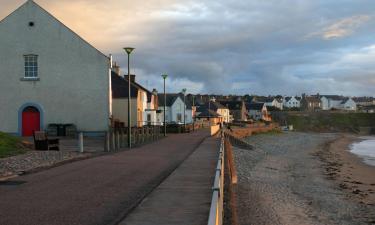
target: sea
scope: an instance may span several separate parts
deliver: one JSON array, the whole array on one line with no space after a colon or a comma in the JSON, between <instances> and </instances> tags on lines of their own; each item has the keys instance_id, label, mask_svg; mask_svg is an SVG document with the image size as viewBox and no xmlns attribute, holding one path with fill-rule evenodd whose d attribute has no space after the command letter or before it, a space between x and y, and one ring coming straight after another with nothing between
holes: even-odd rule
<instances>
[{"instance_id":1,"label":"sea","mask_svg":"<svg viewBox=\"0 0 375 225\"><path fill-rule=\"evenodd\" d=\"M362 139L361 141L354 143L350 146L350 152L354 154L355 154L363 159L364 163L369 164L367 165L375 166L375 137L364 137L360 138Z\"/></svg>"}]
</instances>

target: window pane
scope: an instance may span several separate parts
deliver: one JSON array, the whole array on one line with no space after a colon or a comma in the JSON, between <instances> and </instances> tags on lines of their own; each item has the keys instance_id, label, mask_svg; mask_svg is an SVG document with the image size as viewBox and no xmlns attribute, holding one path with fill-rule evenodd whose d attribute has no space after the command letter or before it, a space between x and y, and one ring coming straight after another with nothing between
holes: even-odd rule
<instances>
[{"instance_id":1,"label":"window pane","mask_svg":"<svg viewBox=\"0 0 375 225\"><path fill-rule=\"evenodd\" d=\"M38 70L37 55L26 55L24 56L25 64L25 77L37 77L38 75Z\"/></svg>"}]
</instances>

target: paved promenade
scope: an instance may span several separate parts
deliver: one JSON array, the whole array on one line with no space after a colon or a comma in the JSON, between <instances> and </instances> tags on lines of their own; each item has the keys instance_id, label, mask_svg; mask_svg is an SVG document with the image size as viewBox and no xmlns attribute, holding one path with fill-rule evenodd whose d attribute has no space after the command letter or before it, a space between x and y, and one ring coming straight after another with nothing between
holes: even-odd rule
<instances>
[{"instance_id":1,"label":"paved promenade","mask_svg":"<svg viewBox=\"0 0 375 225\"><path fill-rule=\"evenodd\" d=\"M21 225L69 225L116 224L123 220L133 208L137 206L140 201L164 180L190 155L189 162L196 154L191 155L208 135L208 130L202 130L193 133L181 135L172 135L157 142L136 148L132 150L76 162L37 173L19 177L12 180L12 182L0 184L0 224L10 225L14 224ZM178 170L185 170L193 176L201 173L194 169L189 172L188 163ZM210 164L210 156L205 160L198 156L199 164ZM182 180L189 180L189 176L181 177ZM162 202L172 201L168 198ZM160 224L155 221L151 224ZM182 181L181 187L185 186ZM137 208L133 213L137 212Z\"/></svg>"},{"instance_id":2,"label":"paved promenade","mask_svg":"<svg viewBox=\"0 0 375 225\"><path fill-rule=\"evenodd\" d=\"M207 224L212 194L212 185L214 181L215 170L218 157L220 138L209 138L204 141L192 155L179 167L156 189L129 215L125 219L120 225L152 225L156 224L161 225L202 225Z\"/></svg>"}]
</instances>

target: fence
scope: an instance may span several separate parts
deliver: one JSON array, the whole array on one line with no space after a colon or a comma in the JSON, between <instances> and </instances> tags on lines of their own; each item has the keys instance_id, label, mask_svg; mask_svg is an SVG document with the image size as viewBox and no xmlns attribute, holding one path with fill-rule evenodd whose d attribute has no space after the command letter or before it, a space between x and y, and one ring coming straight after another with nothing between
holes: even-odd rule
<instances>
[{"instance_id":1,"label":"fence","mask_svg":"<svg viewBox=\"0 0 375 225\"><path fill-rule=\"evenodd\" d=\"M226 137L222 130L221 136L221 140L219 156L216 167L214 183L212 188L213 194L212 192L212 197L210 210L208 222L208 225L222 225L224 216L224 193L225 171L229 176L230 184L237 184L237 175L234 163L231 146L230 142L227 136ZM225 161L228 164L225 167ZM227 171L224 169L227 168Z\"/></svg>"},{"instance_id":2,"label":"fence","mask_svg":"<svg viewBox=\"0 0 375 225\"><path fill-rule=\"evenodd\" d=\"M161 126L145 126L141 127L131 127L131 146L138 146L142 144L152 142L160 139L163 135ZM115 151L128 146L128 127L110 127L106 135L105 150L108 151Z\"/></svg>"}]
</instances>

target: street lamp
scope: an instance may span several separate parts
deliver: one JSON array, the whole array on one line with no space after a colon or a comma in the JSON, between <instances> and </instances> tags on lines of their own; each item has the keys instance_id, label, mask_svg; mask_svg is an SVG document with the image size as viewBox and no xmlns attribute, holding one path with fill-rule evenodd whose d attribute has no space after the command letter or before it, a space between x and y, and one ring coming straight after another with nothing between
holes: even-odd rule
<instances>
[{"instance_id":1,"label":"street lamp","mask_svg":"<svg viewBox=\"0 0 375 225\"><path fill-rule=\"evenodd\" d=\"M163 121L164 129L164 135L166 138L166 84L165 86L166 82L166 78L169 76L166 74L162 74L164 75L161 75L164 81L164 113L163 111L164 117L164 123Z\"/></svg>"},{"instance_id":2,"label":"street lamp","mask_svg":"<svg viewBox=\"0 0 375 225\"><path fill-rule=\"evenodd\" d=\"M184 96L184 133L186 129L186 88L185 88L181 90L183 91L182 92Z\"/></svg>"},{"instance_id":3,"label":"street lamp","mask_svg":"<svg viewBox=\"0 0 375 225\"><path fill-rule=\"evenodd\" d=\"M193 105L192 110L192 114L193 112L195 113L191 115L193 116L192 120L193 118L193 131L195 131L195 116L196 110L195 105L195 97L196 96L192 95L192 107ZM195 111L193 111L193 107L194 109Z\"/></svg>"},{"instance_id":4,"label":"street lamp","mask_svg":"<svg viewBox=\"0 0 375 225\"><path fill-rule=\"evenodd\" d=\"M130 47L126 47L122 49L124 49L128 56L128 147L131 148L131 108L131 87L130 70L130 55L134 49L135 48Z\"/></svg>"},{"instance_id":5,"label":"street lamp","mask_svg":"<svg viewBox=\"0 0 375 225\"><path fill-rule=\"evenodd\" d=\"M209 99L208 106L208 114L209 122L209 126L211 126L211 122L210 117L211 119L210 110L210 104L211 98L209 95L208 101Z\"/></svg>"}]
</instances>

